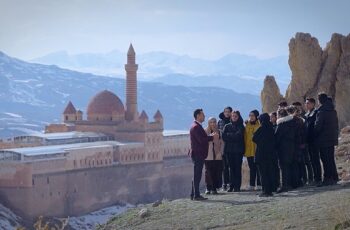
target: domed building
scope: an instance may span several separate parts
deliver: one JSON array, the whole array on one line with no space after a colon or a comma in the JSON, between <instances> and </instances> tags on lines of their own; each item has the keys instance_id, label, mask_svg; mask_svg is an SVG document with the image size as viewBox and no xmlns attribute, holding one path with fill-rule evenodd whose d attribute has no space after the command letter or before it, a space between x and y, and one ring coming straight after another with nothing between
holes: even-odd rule
<instances>
[{"instance_id":1,"label":"domed building","mask_svg":"<svg viewBox=\"0 0 350 230\"><path fill-rule=\"evenodd\" d=\"M107 90L105 90L95 95L90 101L87 108L87 120L90 121L123 121L125 118L125 111L124 106L121 100L113 93Z\"/></svg>"},{"instance_id":2,"label":"domed building","mask_svg":"<svg viewBox=\"0 0 350 230\"><path fill-rule=\"evenodd\" d=\"M46 126L45 133L66 132L76 131L83 132L93 132L104 133L115 138L115 140L125 141L142 142L146 144L147 140L160 139L163 131L163 118L159 110L153 115L154 121L149 121L145 110L139 115L137 103L137 74L138 66L136 63L136 53L131 43L127 55L127 64L125 64L126 76L126 97L125 105L115 93L108 90L103 90L92 97L88 103L85 118L82 111L76 109L71 100L67 105L62 115L62 119L63 123L59 124L51 124ZM156 136L151 138L150 136Z\"/></svg>"}]
</instances>

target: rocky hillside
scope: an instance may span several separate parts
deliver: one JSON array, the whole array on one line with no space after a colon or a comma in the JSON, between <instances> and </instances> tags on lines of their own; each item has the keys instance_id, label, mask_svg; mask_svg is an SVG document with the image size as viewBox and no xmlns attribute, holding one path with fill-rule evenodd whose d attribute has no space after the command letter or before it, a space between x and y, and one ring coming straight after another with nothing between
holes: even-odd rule
<instances>
[{"instance_id":1,"label":"rocky hillside","mask_svg":"<svg viewBox=\"0 0 350 230\"><path fill-rule=\"evenodd\" d=\"M256 192L228 193L209 197L209 200L201 202L191 201L188 199L182 199L171 201L164 201L158 204L140 206L110 220L106 225L102 225L99 230L126 229L237 229L321 229L345 229L345 227L350 227L350 186L345 186L337 185L330 187L310 187L286 193L269 198L261 198L257 196Z\"/></svg>"},{"instance_id":2,"label":"rocky hillside","mask_svg":"<svg viewBox=\"0 0 350 230\"><path fill-rule=\"evenodd\" d=\"M307 33L298 33L289 41L289 65L292 73L292 77L284 98L290 103L296 101L304 101L306 97L316 97L318 92L325 92L334 98L339 117L340 125L343 127L349 124L350 120L350 100L348 100L350 93L348 89L350 86L350 34L346 36L338 34L333 34L331 39L323 50L320 46L318 40ZM261 99L264 111L269 112L276 110L277 102L282 98L273 76L267 76L264 83L264 87L261 95Z\"/></svg>"}]
</instances>

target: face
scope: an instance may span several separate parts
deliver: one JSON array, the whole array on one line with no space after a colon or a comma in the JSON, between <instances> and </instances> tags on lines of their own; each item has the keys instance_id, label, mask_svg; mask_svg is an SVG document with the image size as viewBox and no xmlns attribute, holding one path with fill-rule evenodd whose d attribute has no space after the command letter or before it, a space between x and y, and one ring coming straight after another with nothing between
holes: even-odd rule
<instances>
[{"instance_id":1,"label":"face","mask_svg":"<svg viewBox=\"0 0 350 230\"><path fill-rule=\"evenodd\" d=\"M233 122L234 122L238 121L239 117L238 114L237 114L233 112L232 111L231 118Z\"/></svg>"},{"instance_id":2,"label":"face","mask_svg":"<svg viewBox=\"0 0 350 230\"><path fill-rule=\"evenodd\" d=\"M197 121L201 123L204 122L205 118L204 112L201 112L201 113L197 115Z\"/></svg>"},{"instance_id":3,"label":"face","mask_svg":"<svg viewBox=\"0 0 350 230\"><path fill-rule=\"evenodd\" d=\"M255 117L254 113L250 113L249 116L249 121L251 122L255 122L256 121L256 117Z\"/></svg>"},{"instance_id":4,"label":"face","mask_svg":"<svg viewBox=\"0 0 350 230\"><path fill-rule=\"evenodd\" d=\"M214 130L215 128L216 130L217 124L217 123L215 119L213 119L209 121L209 125L210 129Z\"/></svg>"},{"instance_id":5,"label":"face","mask_svg":"<svg viewBox=\"0 0 350 230\"><path fill-rule=\"evenodd\" d=\"M315 106L316 105L307 100L305 103L306 110L311 111Z\"/></svg>"},{"instance_id":6,"label":"face","mask_svg":"<svg viewBox=\"0 0 350 230\"><path fill-rule=\"evenodd\" d=\"M231 113L229 109L225 109L224 111L224 115L227 119L228 118L231 116Z\"/></svg>"},{"instance_id":7,"label":"face","mask_svg":"<svg viewBox=\"0 0 350 230\"><path fill-rule=\"evenodd\" d=\"M277 119L277 118L273 113L272 115L271 113L270 118L271 123L276 123Z\"/></svg>"}]
</instances>

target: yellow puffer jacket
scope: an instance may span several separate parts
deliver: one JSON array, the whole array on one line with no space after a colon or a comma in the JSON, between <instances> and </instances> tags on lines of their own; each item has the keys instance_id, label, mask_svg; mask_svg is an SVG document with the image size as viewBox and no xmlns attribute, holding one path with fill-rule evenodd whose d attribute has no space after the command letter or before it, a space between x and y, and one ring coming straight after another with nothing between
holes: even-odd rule
<instances>
[{"instance_id":1,"label":"yellow puffer jacket","mask_svg":"<svg viewBox=\"0 0 350 230\"><path fill-rule=\"evenodd\" d=\"M255 124L252 124L249 122L246 123L244 139L245 141L245 152L244 156L247 157L254 157L255 155L256 149L256 145L253 141L252 139L255 132L260 126L260 124L258 120Z\"/></svg>"}]
</instances>

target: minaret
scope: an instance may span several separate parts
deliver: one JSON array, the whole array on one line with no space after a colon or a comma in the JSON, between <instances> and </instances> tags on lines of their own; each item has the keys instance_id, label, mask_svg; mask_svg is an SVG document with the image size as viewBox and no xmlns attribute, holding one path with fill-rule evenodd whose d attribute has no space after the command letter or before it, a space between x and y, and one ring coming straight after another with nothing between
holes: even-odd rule
<instances>
[{"instance_id":1,"label":"minaret","mask_svg":"<svg viewBox=\"0 0 350 230\"><path fill-rule=\"evenodd\" d=\"M136 120L138 117L137 104L137 72L138 66L135 62L135 57L136 55L133 47L131 43L127 54L127 64L125 65L126 75L126 113L125 117L127 121L129 121Z\"/></svg>"}]
</instances>

